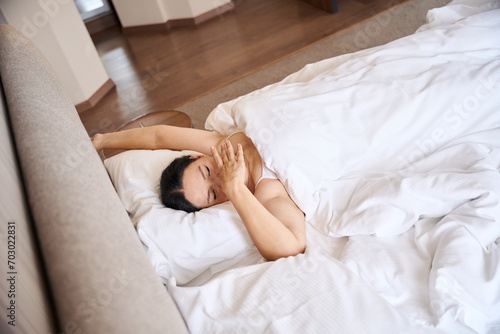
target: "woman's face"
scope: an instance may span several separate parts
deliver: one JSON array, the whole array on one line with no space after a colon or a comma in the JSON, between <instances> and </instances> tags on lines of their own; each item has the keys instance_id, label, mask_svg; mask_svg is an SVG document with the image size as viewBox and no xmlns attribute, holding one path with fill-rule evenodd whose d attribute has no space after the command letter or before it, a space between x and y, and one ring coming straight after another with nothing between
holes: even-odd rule
<instances>
[{"instance_id":1,"label":"woman's face","mask_svg":"<svg viewBox=\"0 0 500 334\"><path fill-rule=\"evenodd\" d=\"M182 180L184 192L186 199L195 206L199 208L206 208L229 200L222 190L220 180L218 176L219 170L212 157L203 156L192 157L195 161L188 166L184 171Z\"/></svg>"}]
</instances>

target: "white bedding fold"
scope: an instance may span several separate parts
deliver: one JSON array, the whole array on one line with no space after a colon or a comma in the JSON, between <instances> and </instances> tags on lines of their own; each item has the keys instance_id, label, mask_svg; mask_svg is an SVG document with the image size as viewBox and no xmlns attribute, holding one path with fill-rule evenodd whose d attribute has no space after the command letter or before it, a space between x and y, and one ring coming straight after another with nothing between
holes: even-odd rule
<instances>
[{"instance_id":1,"label":"white bedding fold","mask_svg":"<svg viewBox=\"0 0 500 334\"><path fill-rule=\"evenodd\" d=\"M408 321L399 313L397 309L389 304L344 265L328 255L309 249L305 254L280 260L272 263L259 264L226 272L216 279L200 287L177 287L173 278L169 281L168 290L176 300L192 333L331 333L401 333L409 327ZM372 311L375 304L378 312ZM213 322L208 319L218 319Z\"/></svg>"}]
</instances>

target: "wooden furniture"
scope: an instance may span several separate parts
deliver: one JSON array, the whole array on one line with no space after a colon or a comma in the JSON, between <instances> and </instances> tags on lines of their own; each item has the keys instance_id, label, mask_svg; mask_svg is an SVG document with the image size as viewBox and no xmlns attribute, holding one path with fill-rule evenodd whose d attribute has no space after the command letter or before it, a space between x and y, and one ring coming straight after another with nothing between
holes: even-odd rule
<instances>
[{"instance_id":1,"label":"wooden furniture","mask_svg":"<svg viewBox=\"0 0 500 334\"><path fill-rule=\"evenodd\" d=\"M167 110L165 111L160 111L148 113L138 117L127 123L119 127L116 131L120 131L125 130L142 127L146 127L160 124L177 126L182 127L191 127L191 120L189 116L182 112L174 110ZM104 158L108 158L124 151L125 150L111 149L104 149L102 155L103 153Z\"/></svg>"}]
</instances>

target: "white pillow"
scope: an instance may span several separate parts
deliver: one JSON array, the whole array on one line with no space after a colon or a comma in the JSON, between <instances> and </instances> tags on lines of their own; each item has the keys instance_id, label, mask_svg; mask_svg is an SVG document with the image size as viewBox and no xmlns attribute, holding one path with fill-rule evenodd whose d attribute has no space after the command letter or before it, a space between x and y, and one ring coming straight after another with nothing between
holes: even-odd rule
<instances>
[{"instance_id":1,"label":"white pillow","mask_svg":"<svg viewBox=\"0 0 500 334\"><path fill-rule=\"evenodd\" d=\"M211 266L224 262L231 263L235 258L243 253L254 252L255 248L242 222L232 204L228 202L193 213L188 213L167 208L161 203L159 192L159 182L162 171L176 158L188 154L200 154L192 151L151 150L134 150L124 152L105 160L104 163L119 196L138 232L139 237L147 249L147 253L156 271L165 283L171 277L175 277L178 284L185 284L210 269Z\"/></svg>"}]
</instances>

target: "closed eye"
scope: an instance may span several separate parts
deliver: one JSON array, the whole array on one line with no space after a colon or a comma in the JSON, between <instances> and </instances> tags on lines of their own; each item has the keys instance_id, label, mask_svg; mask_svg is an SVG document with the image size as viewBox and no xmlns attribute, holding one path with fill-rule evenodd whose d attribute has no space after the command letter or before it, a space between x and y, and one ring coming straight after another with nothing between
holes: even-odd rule
<instances>
[{"instance_id":1,"label":"closed eye","mask_svg":"<svg viewBox=\"0 0 500 334\"><path fill-rule=\"evenodd\" d=\"M214 195L214 202L216 200L217 196L215 191L212 187L213 197Z\"/></svg>"},{"instance_id":2,"label":"closed eye","mask_svg":"<svg viewBox=\"0 0 500 334\"><path fill-rule=\"evenodd\" d=\"M210 168L209 170L208 166L205 166L207 170L208 174L209 177L211 175Z\"/></svg>"}]
</instances>

